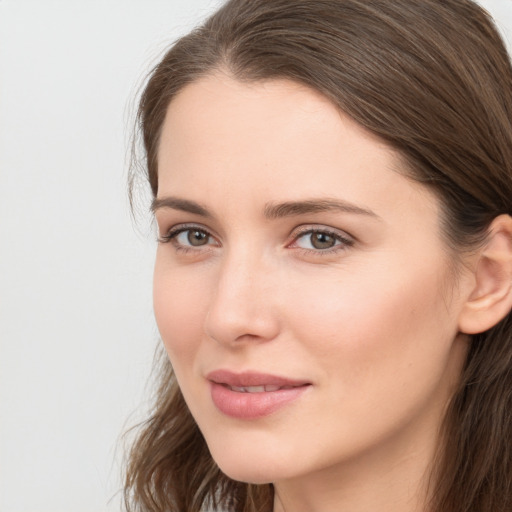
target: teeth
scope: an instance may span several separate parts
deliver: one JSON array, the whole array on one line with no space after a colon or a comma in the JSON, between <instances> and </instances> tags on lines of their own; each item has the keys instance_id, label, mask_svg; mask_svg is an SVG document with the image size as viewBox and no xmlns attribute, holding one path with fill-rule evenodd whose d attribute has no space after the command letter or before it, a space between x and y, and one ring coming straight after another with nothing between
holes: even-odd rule
<instances>
[{"instance_id":1,"label":"teeth","mask_svg":"<svg viewBox=\"0 0 512 512\"><path fill-rule=\"evenodd\" d=\"M256 393L271 392L276 391L280 389L288 389L293 386L285 386L283 387L275 385L263 385L261 386L249 386L245 387L229 386L232 391L243 393Z\"/></svg>"},{"instance_id":2,"label":"teeth","mask_svg":"<svg viewBox=\"0 0 512 512\"><path fill-rule=\"evenodd\" d=\"M248 386L250 387L245 387L245 391L251 393L260 393L265 392L265 386Z\"/></svg>"}]
</instances>

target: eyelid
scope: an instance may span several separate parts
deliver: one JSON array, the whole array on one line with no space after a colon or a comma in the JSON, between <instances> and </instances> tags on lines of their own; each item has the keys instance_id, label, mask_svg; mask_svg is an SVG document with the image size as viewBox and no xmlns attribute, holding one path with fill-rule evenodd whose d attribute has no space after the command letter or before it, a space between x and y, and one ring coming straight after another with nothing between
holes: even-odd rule
<instances>
[{"instance_id":1,"label":"eyelid","mask_svg":"<svg viewBox=\"0 0 512 512\"><path fill-rule=\"evenodd\" d=\"M346 232L338 229L323 225L303 225L294 230L291 235L292 241L287 246L287 247L301 250L306 252L318 254L327 254L343 250L351 246L356 242L355 238ZM326 249L306 249L299 247L293 247L299 238L312 233L322 233L331 236L341 243L336 243L333 247Z\"/></svg>"},{"instance_id":2,"label":"eyelid","mask_svg":"<svg viewBox=\"0 0 512 512\"><path fill-rule=\"evenodd\" d=\"M165 231L165 234L160 234L158 237L158 243L172 243L175 238L180 234L187 231L191 230L195 230L203 232L216 241L217 245L220 245L216 236L212 232L211 230L199 224L193 223L185 223L174 225ZM192 246L184 246L175 244L176 247L189 248L196 250L201 250L201 246L196 247ZM206 244L204 248L212 246L210 244Z\"/></svg>"}]
</instances>

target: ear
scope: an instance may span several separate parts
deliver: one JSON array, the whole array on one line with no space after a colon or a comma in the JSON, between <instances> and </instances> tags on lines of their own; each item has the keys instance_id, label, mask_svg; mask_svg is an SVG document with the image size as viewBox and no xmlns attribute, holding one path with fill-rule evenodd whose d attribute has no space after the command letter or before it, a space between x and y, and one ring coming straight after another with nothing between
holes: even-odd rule
<instances>
[{"instance_id":1,"label":"ear","mask_svg":"<svg viewBox=\"0 0 512 512\"><path fill-rule=\"evenodd\" d=\"M491 223L485 245L478 252L472 276L474 280L472 288L459 316L459 331L468 334L476 334L486 331L501 321L512 310L512 218L508 215L500 215Z\"/></svg>"}]
</instances>

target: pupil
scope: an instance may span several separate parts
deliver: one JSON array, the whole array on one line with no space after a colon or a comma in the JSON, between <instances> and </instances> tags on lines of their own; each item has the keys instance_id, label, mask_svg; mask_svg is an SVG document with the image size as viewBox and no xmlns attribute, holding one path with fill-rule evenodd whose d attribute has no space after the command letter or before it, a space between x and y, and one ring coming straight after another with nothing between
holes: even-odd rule
<instances>
[{"instance_id":1,"label":"pupil","mask_svg":"<svg viewBox=\"0 0 512 512\"><path fill-rule=\"evenodd\" d=\"M190 230L187 237L190 244L194 246L200 246L206 244L208 240L208 236L206 233L199 231L195 230Z\"/></svg>"},{"instance_id":2,"label":"pupil","mask_svg":"<svg viewBox=\"0 0 512 512\"><path fill-rule=\"evenodd\" d=\"M325 233L313 233L311 236L311 242L313 246L317 249L326 249L330 248L334 246L335 241L333 237Z\"/></svg>"}]
</instances>

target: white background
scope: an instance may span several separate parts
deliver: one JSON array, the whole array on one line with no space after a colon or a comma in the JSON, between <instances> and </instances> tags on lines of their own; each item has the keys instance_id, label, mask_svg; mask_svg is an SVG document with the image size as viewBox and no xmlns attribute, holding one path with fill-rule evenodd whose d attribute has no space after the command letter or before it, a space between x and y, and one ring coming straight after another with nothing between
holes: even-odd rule
<instances>
[{"instance_id":1,"label":"white background","mask_svg":"<svg viewBox=\"0 0 512 512\"><path fill-rule=\"evenodd\" d=\"M169 43L207 15L219 0L0 0L0 512L107 512L120 510L120 463L123 453L120 434L143 415L145 387L158 338L151 307L151 278L154 240L150 229L142 222L143 235L132 226L126 194L127 144L133 122L133 102L144 75ZM512 41L512 0L489 0L481 2L494 14L507 39Z\"/></svg>"}]
</instances>

